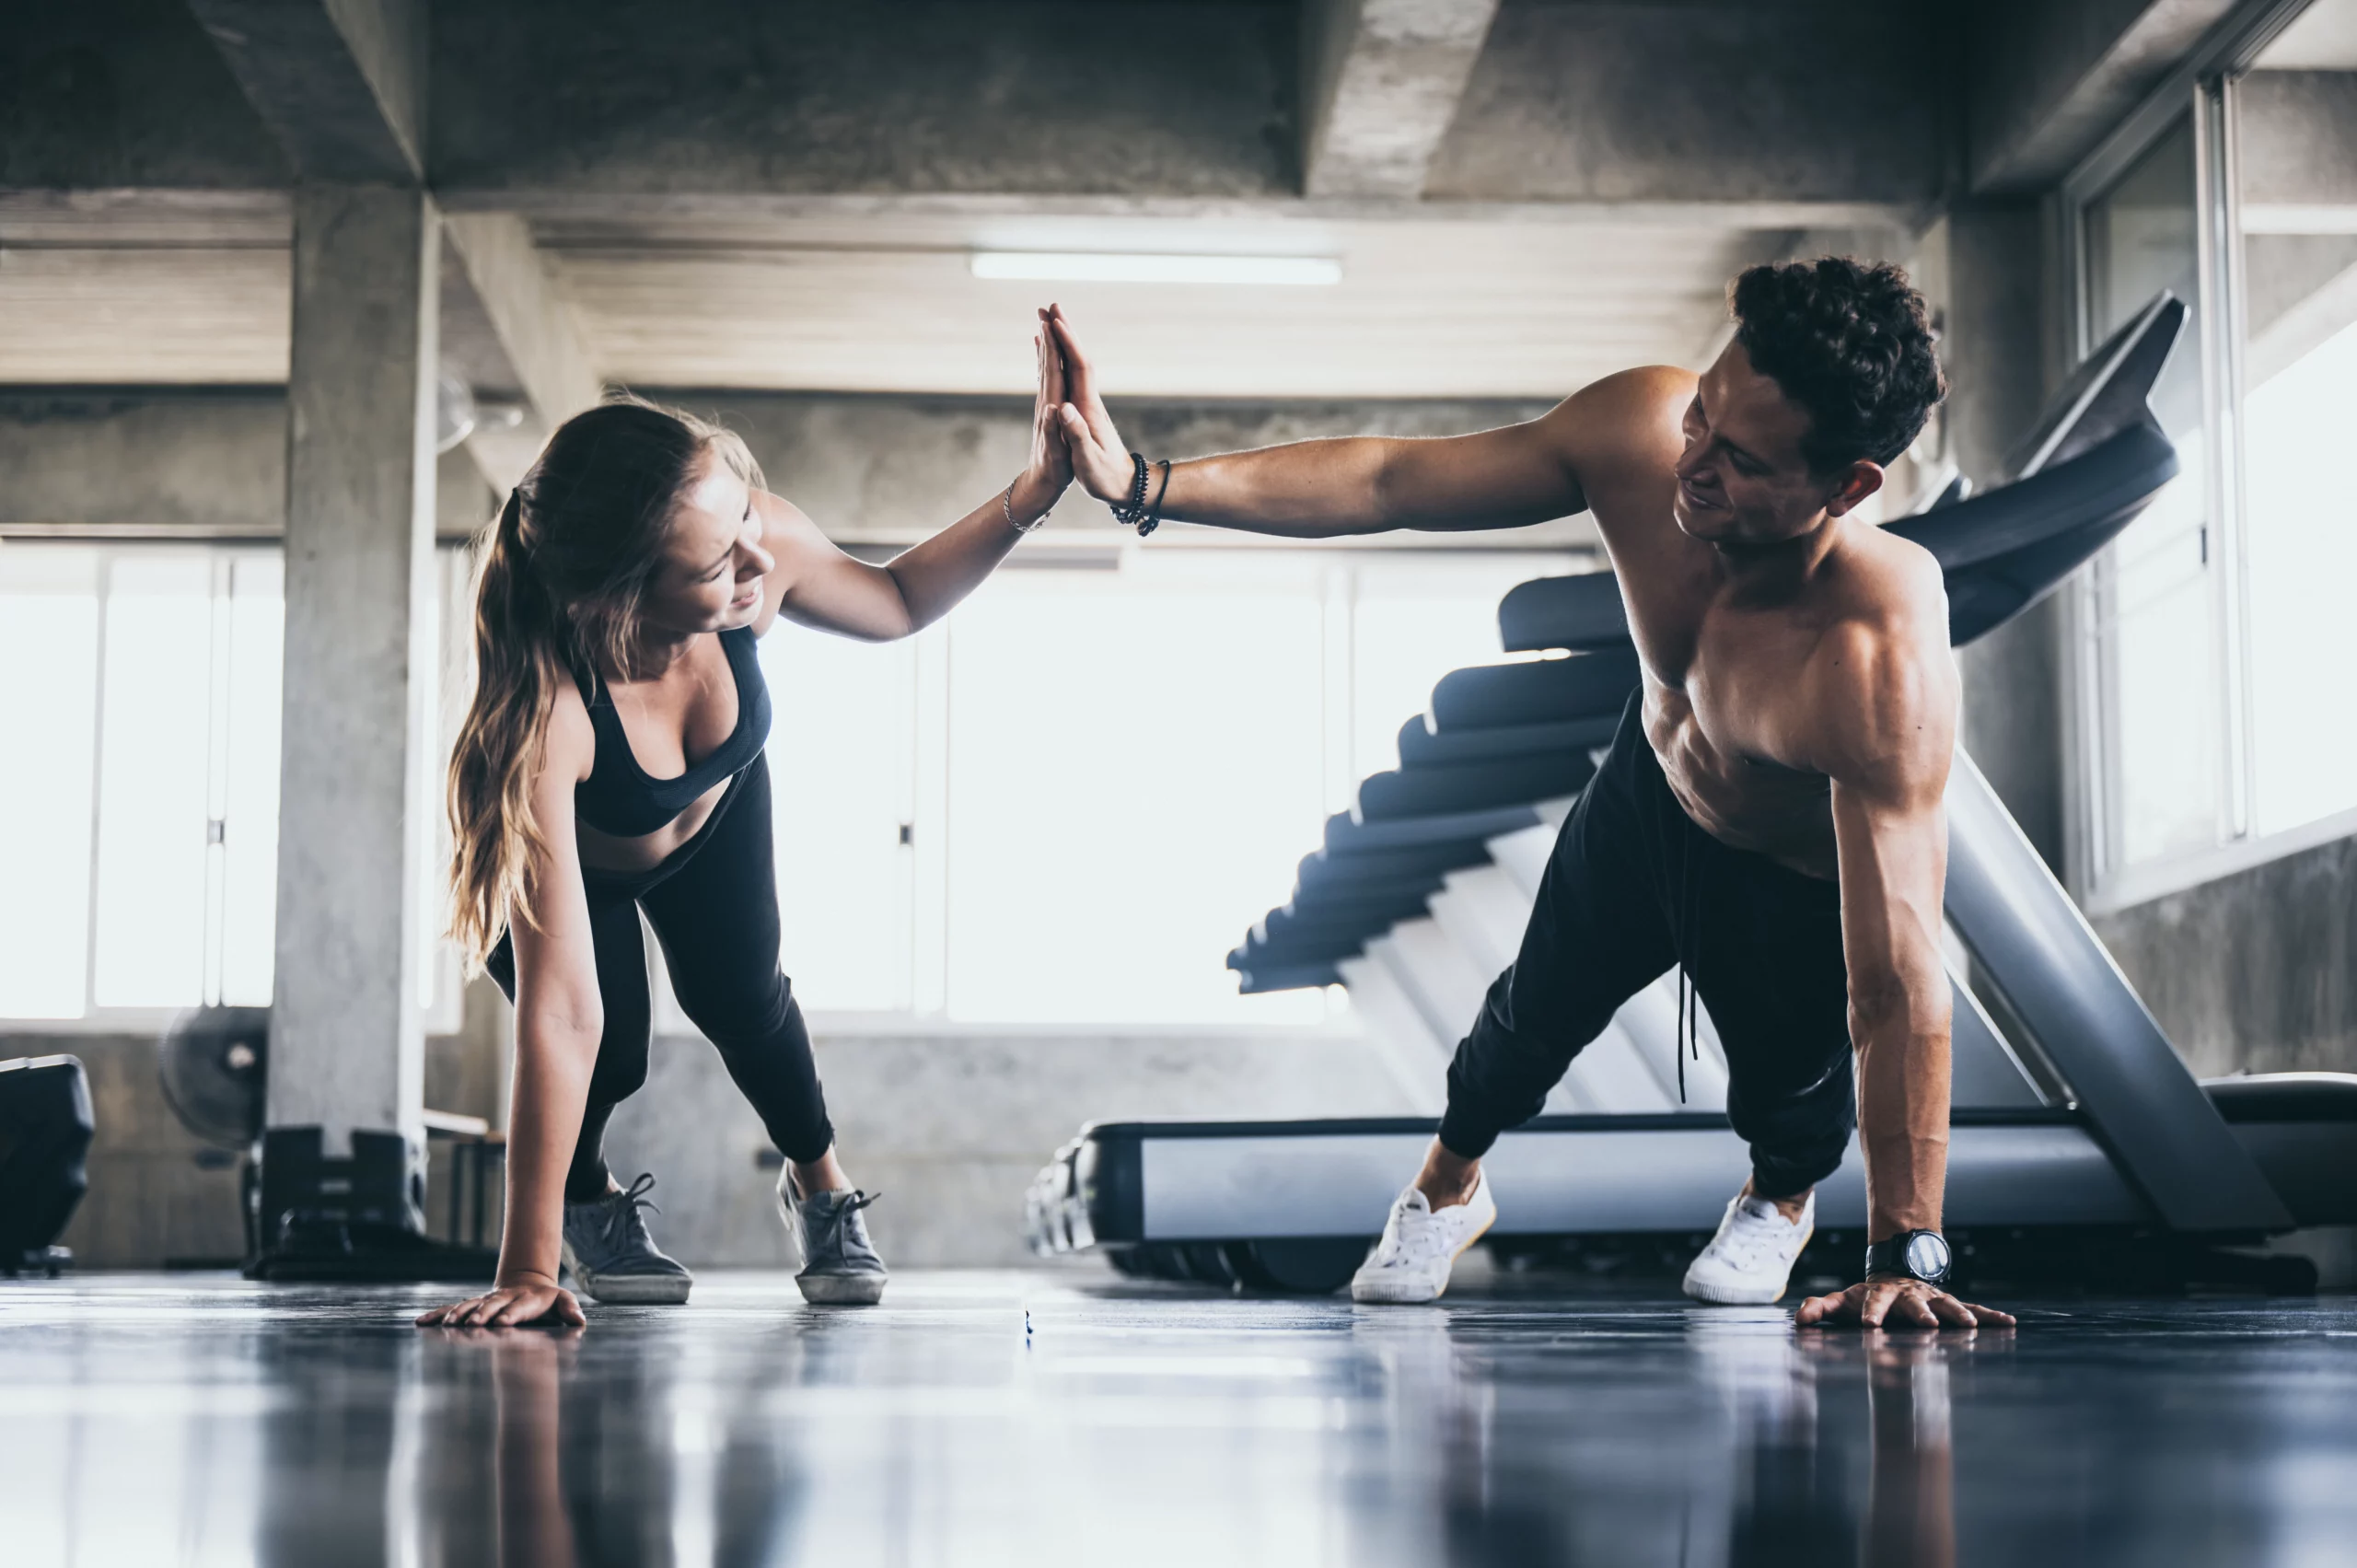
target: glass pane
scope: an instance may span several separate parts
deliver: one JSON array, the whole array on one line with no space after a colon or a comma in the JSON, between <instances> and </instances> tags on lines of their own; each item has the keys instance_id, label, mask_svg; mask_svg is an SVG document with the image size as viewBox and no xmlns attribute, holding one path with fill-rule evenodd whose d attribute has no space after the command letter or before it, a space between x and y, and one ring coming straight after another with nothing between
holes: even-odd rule
<instances>
[{"instance_id":1,"label":"glass pane","mask_svg":"<svg viewBox=\"0 0 2357 1568\"><path fill-rule=\"evenodd\" d=\"M1560 557L1515 556L1367 564L1360 569L1355 605L1353 658L1353 781L1398 766L1397 737L1403 722L1427 709L1432 689L1441 677L1460 667L1501 662L1497 606L1509 589L1523 581L1564 571Z\"/></svg>"},{"instance_id":2,"label":"glass pane","mask_svg":"<svg viewBox=\"0 0 2357 1568\"><path fill-rule=\"evenodd\" d=\"M2347 613L2347 585L2357 578L2357 511L2338 486L2316 484L2316 457L2337 450L2357 426L2357 326L2345 326L2288 367L2248 391L2246 416L2249 632L2256 775L2256 828L2260 833L2296 825L2357 804L2357 731L2317 702L2357 668L2357 618Z\"/></svg>"},{"instance_id":3,"label":"glass pane","mask_svg":"<svg viewBox=\"0 0 2357 1568\"><path fill-rule=\"evenodd\" d=\"M0 820L14 825L0 842L0 1018L80 1017L86 1005L93 772L99 659L99 556L87 550L28 545L0 553L0 669L10 673L0 680L0 754L38 763L0 768Z\"/></svg>"},{"instance_id":4,"label":"glass pane","mask_svg":"<svg viewBox=\"0 0 2357 1568\"><path fill-rule=\"evenodd\" d=\"M230 1005L265 1005L271 1001L273 969L275 877L278 819L283 627L283 563L277 553L241 552L231 558L227 658L221 884L221 1001Z\"/></svg>"},{"instance_id":5,"label":"glass pane","mask_svg":"<svg viewBox=\"0 0 2357 1568\"><path fill-rule=\"evenodd\" d=\"M2217 841L2223 713L2214 631L2206 494L2200 326L2192 321L2154 391L2152 406L2177 444L2183 470L2168 490L2115 544L2098 578L2097 646L2107 699L2111 791L2119 813L2113 849L2122 865ZM2193 126L2189 115L2084 214L2093 340L2101 338L2131 317L2165 287L2200 311Z\"/></svg>"},{"instance_id":6,"label":"glass pane","mask_svg":"<svg viewBox=\"0 0 2357 1568\"><path fill-rule=\"evenodd\" d=\"M213 625L212 560L204 554L121 554L111 563L105 627L94 998L99 1006L183 1006L201 1001L203 976Z\"/></svg>"},{"instance_id":7,"label":"glass pane","mask_svg":"<svg viewBox=\"0 0 2357 1568\"><path fill-rule=\"evenodd\" d=\"M911 1005L912 849L901 842L902 824L911 822L914 645L869 645L781 621L761 643L761 658L774 706L769 751L776 813L776 854L784 968L807 1009L903 1010Z\"/></svg>"},{"instance_id":8,"label":"glass pane","mask_svg":"<svg viewBox=\"0 0 2357 1568\"><path fill-rule=\"evenodd\" d=\"M1041 1022L1312 1022L1325 1015L1318 991L1242 998L1223 961L1253 918L1287 896L1295 862L1320 832L1323 675L1320 575L1312 563L1194 563L1168 558L1142 560L1120 574L1028 572L1004 575L959 611L951 636L948 1010L957 1018Z\"/></svg>"},{"instance_id":9,"label":"glass pane","mask_svg":"<svg viewBox=\"0 0 2357 1568\"><path fill-rule=\"evenodd\" d=\"M2266 834L2357 806L2357 733L2317 704L2357 664L2357 620L2346 610L2346 586L2357 569L2357 516L2341 486L2318 481L2357 428L2357 235L2346 232L2346 209L2325 206L2319 175L2346 168L2353 154L2340 108L2357 79L2347 41L2357 34L2357 2L2328 0L2311 8L2260 59L2261 68L2244 79L2236 93L2245 236L2241 247L2247 334L2244 349L2245 574L2254 776L2253 830Z\"/></svg>"}]
</instances>

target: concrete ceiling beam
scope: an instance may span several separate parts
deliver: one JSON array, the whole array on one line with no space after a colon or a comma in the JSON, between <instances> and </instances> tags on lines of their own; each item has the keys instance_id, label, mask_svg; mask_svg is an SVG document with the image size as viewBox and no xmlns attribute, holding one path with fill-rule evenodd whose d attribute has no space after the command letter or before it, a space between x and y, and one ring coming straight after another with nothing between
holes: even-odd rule
<instances>
[{"instance_id":1,"label":"concrete ceiling beam","mask_svg":"<svg viewBox=\"0 0 2357 1568\"><path fill-rule=\"evenodd\" d=\"M1968 43L1969 184L1976 194L2026 193L2052 185L2097 147L2101 139L2235 9L2236 0L2008 0L1973 10Z\"/></svg>"},{"instance_id":2,"label":"concrete ceiling beam","mask_svg":"<svg viewBox=\"0 0 2357 1568\"><path fill-rule=\"evenodd\" d=\"M1303 186L1309 196L1416 198L1422 194L1431 161L1451 123L1497 10L1497 0L1307 0L1303 8Z\"/></svg>"},{"instance_id":3,"label":"concrete ceiling beam","mask_svg":"<svg viewBox=\"0 0 2357 1568\"><path fill-rule=\"evenodd\" d=\"M444 230L478 305L531 408L527 417L513 428L479 430L467 443L486 480L502 494L519 481L550 431L571 415L599 401L606 385L593 368L577 325L557 289L525 221L510 213L446 214Z\"/></svg>"},{"instance_id":4,"label":"concrete ceiling beam","mask_svg":"<svg viewBox=\"0 0 2357 1568\"><path fill-rule=\"evenodd\" d=\"M572 315L559 296L526 223L509 213L446 214L445 231L522 388L538 412L552 424L598 402L605 386L593 369Z\"/></svg>"},{"instance_id":5,"label":"concrete ceiling beam","mask_svg":"<svg viewBox=\"0 0 2357 1568\"><path fill-rule=\"evenodd\" d=\"M415 184L423 177L427 65L426 0L189 0L191 7L262 122L275 136L299 176L310 180L360 184Z\"/></svg>"},{"instance_id":6,"label":"concrete ceiling beam","mask_svg":"<svg viewBox=\"0 0 2357 1568\"><path fill-rule=\"evenodd\" d=\"M437 186L435 195L446 215L483 210L511 212L530 221L552 246L555 228L572 235L607 227L635 234L674 224L699 244L720 245L759 230L803 224L917 218L1018 224L1027 220L1213 224L1409 222L1732 229L1898 228L1920 232L1937 217L1935 200L1723 198L1610 198L1518 201L1457 199L1416 201L1385 197L1037 195L993 192L747 192L598 191L540 188L480 190Z\"/></svg>"}]
</instances>

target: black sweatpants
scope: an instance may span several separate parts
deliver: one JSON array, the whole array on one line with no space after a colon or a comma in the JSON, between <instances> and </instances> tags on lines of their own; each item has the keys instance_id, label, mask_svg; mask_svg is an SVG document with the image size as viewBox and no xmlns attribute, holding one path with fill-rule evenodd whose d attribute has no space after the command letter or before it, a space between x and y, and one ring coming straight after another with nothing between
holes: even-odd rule
<instances>
[{"instance_id":1,"label":"black sweatpants","mask_svg":"<svg viewBox=\"0 0 2357 1568\"><path fill-rule=\"evenodd\" d=\"M1448 1106L1438 1134L1445 1147L1469 1158L1486 1153L1499 1133L1534 1117L1575 1055L1601 1032L1622 1003L1681 960L1717 1029L1728 1063L1727 1116L1751 1149L1755 1191L1766 1197L1793 1197L1837 1169L1856 1119L1838 886L1723 843L1699 828L1678 803L1643 732L1640 693L1631 696L1607 755L1560 831L1516 960L1490 988L1480 1017L1457 1049L1448 1074Z\"/></svg>"},{"instance_id":2,"label":"black sweatpants","mask_svg":"<svg viewBox=\"0 0 2357 1568\"><path fill-rule=\"evenodd\" d=\"M651 998L639 914L643 908L663 948L675 993L687 1016L719 1051L726 1069L761 1117L776 1147L795 1163L816 1160L834 1142L805 1024L780 965L781 929L773 854L772 796L765 757L759 757L728 784L713 815L691 840L652 869L626 873L584 868L604 1025L583 1121L565 1183L567 1201L586 1201L608 1190L601 1139L614 1107L644 1085L651 1034ZM512 940L504 935L485 966L511 1002L516 994Z\"/></svg>"}]
</instances>

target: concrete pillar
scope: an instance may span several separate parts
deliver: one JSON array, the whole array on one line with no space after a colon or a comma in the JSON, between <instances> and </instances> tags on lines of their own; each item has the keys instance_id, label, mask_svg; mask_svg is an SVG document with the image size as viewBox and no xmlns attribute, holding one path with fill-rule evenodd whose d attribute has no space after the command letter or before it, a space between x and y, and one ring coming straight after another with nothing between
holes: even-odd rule
<instances>
[{"instance_id":1,"label":"concrete pillar","mask_svg":"<svg viewBox=\"0 0 2357 1568\"><path fill-rule=\"evenodd\" d=\"M296 193L288 436L284 718L275 981L267 1110L271 1127L319 1125L329 1157L347 1155L354 1130L396 1132L422 1143L423 1046L416 980L422 960L418 886L435 796L424 772L426 694L437 673L429 636L435 496L434 410L440 221L429 196L412 188L305 184Z\"/></svg>"},{"instance_id":2,"label":"concrete pillar","mask_svg":"<svg viewBox=\"0 0 2357 1568\"><path fill-rule=\"evenodd\" d=\"M2047 245L2038 203L1965 202L1948 215L1943 358L1952 386L1946 413L1949 449L1960 470L1982 488L2007 479L2005 455L2040 412L2047 382ZM1964 651L1964 744L2049 866L2060 872L2063 860L2064 753L2061 705L2063 650L2060 596L2054 596Z\"/></svg>"}]
</instances>

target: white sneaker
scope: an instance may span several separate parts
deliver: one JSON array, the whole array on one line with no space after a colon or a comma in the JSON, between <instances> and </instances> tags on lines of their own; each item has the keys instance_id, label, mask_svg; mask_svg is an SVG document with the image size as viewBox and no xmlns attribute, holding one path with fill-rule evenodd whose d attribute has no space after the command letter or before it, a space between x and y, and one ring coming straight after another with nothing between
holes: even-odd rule
<instances>
[{"instance_id":1,"label":"white sneaker","mask_svg":"<svg viewBox=\"0 0 2357 1568\"><path fill-rule=\"evenodd\" d=\"M1394 1203L1381 1238L1352 1281L1352 1298L1360 1303L1409 1304L1434 1301L1445 1292L1455 1260L1491 1227L1498 1214L1484 1169L1469 1201L1434 1212L1425 1195L1411 1183Z\"/></svg>"},{"instance_id":2,"label":"white sneaker","mask_svg":"<svg viewBox=\"0 0 2357 1568\"><path fill-rule=\"evenodd\" d=\"M1765 1305L1778 1300L1786 1292L1792 1267L1814 1233L1814 1194L1813 1191L1797 1223L1787 1220L1772 1201L1742 1193L1729 1202L1717 1234L1689 1266L1683 1282L1684 1294L1698 1300L1721 1305Z\"/></svg>"}]
</instances>

